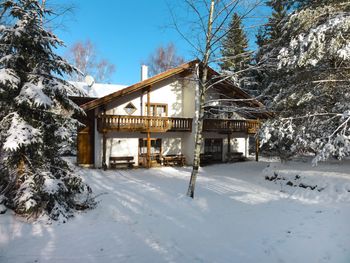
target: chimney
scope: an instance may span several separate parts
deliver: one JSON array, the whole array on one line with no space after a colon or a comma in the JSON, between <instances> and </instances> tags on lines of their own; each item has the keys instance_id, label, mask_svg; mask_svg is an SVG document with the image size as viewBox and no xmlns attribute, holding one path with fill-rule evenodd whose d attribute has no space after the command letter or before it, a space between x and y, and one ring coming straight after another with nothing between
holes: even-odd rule
<instances>
[{"instance_id":1,"label":"chimney","mask_svg":"<svg viewBox=\"0 0 350 263\"><path fill-rule=\"evenodd\" d=\"M143 81L147 79L148 79L148 66L144 65L141 65L141 81Z\"/></svg>"}]
</instances>

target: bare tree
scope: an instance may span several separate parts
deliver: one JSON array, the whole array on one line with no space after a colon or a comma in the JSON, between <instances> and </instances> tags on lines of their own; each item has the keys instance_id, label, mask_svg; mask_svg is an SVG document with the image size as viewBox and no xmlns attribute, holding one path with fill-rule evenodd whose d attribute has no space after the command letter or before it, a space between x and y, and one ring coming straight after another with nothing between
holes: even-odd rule
<instances>
[{"instance_id":1,"label":"bare tree","mask_svg":"<svg viewBox=\"0 0 350 263\"><path fill-rule=\"evenodd\" d=\"M91 42L88 38L85 42L80 41L75 43L69 50L68 54L66 56L71 63L78 68L81 72L81 74L73 76L72 80L79 81L83 81L86 75L92 75L97 82L108 82L115 71L115 66L106 59L99 59L95 44Z\"/></svg>"},{"instance_id":2,"label":"bare tree","mask_svg":"<svg viewBox=\"0 0 350 263\"><path fill-rule=\"evenodd\" d=\"M258 6L264 1L260 0L184 0L188 11L185 16L197 18L191 22L186 21L186 25L181 25L179 21L185 22L185 19L179 19L174 12L172 14L175 28L194 50L200 59L197 78L199 83L199 93L196 99L196 103L197 115L195 143L193 166L189 185L187 195L192 198L194 197L195 185L199 169L201 145L203 140L202 131L205 110L206 104L205 100L207 91L222 81L231 80L237 74L241 73L241 71L233 73L229 71L227 75L213 79L209 77L208 66L213 64L216 65L219 63L232 58L220 57L220 49L223 38L229 33L229 23L234 12L237 12L242 20L247 18L253 11ZM236 105L230 109L235 112L244 111L250 111L246 106L241 108ZM186 28L190 31L184 31L183 28ZM232 102L238 102L231 99L228 99Z\"/></svg>"},{"instance_id":3,"label":"bare tree","mask_svg":"<svg viewBox=\"0 0 350 263\"><path fill-rule=\"evenodd\" d=\"M164 46L159 46L149 57L146 63L149 67L150 71L150 75L156 75L160 73L180 65L184 63L184 58L178 55L177 54L175 45L171 42Z\"/></svg>"}]
</instances>

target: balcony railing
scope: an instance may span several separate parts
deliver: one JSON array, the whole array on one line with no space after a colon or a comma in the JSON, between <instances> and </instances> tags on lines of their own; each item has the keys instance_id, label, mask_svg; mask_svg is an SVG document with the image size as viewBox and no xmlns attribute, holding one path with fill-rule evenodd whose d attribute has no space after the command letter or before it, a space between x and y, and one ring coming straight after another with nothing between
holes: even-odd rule
<instances>
[{"instance_id":1,"label":"balcony railing","mask_svg":"<svg viewBox=\"0 0 350 263\"><path fill-rule=\"evenodd\" d=\"M233 132L242 132L250 134L254 134L258 131L260 124L260 122L256 120L237 120L217 119L205 119L203 125L203 131L212 132L232 133Z\"/></svg>"},{"instance_id":2,"label":"balcony railing","mask_svg":"<svg viewBox=\"0 0 350 263\"><path fill-rule=\"evenodd\" d=\"M98 117L97 124L98 131L102 132L105 131L113 131L136 132L148 132L146 131L155 132L192 132L192 118L176 118L170 117L136 116L112 115L103 115Z\"/></svg>"}]
</instances>

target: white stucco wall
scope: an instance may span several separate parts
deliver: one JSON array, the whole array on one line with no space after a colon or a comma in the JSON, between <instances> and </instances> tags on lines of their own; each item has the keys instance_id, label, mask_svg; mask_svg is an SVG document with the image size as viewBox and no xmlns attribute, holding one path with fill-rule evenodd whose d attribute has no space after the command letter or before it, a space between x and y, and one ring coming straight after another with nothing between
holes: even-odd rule
<instances>
[{"instance_id":1,"label":"white stucco wall","mask_svg":"<svg viewBox=\"0 0 350 263\"><path fill-rule=\"evenodd\" d=\"M194 93L192 90L194 86L192 82L184 79L179 80L175 77L162 81L152 86L150 96L150 103L160 103L168 105L168 117L186 117L190 118L193 117L194 111ZM137 116L143 116L147 115L146 107L147 103L147 92L142 93L138 91L137 93L123 97L117 99L107 105L106 114L123 115L128 115L126 114L124 107L131 102L135 106L136 110L132 115Z\"/></svg>"},{"instance_id":2,"label":"white stucco wall","mask_svg":"<svg viewBox=\"0 0 350 263\"><path fill-rule=\"evenodd\" d=\"M168 117L178 117L193 118L192 128L192 132L182 132L176 133L172 132L164 133L152 133L151 138L162 138L162 150L163 154L177 154L181 153L185 155L187 164L191 165L193 162L193 156L195 144L195 127L198 117L198 109L195 108L195 101L198 97L198 86L194 77L182 78L180 82L177 78L174 77L152 86L150 97L150 103L164 103L168 104ZM146 134L137 132L111 132L107 134L107 147L106 160L108 165L110 156L133 156L135 161L135 165L138 165L139 138L146 138ZM127 115L124 109L126 105L131 101L137 110L131 115L138 116L146 116L147 93L140 91L117 99L106 105L106 113L116 115ZM102 135L96 129L95 136L95 166L99 168L102 167ZM246 153L247 146L244 134L236 134L231 136L231 151L234 151L233 145L236 143L237 147L236 151ZM227 135L216 133L203 133L204 138L223 138L223 160L225 160L227 149ZM98 110L94 113L98 116ZM204 147L202 147L202 152L204 151Z\"/></svg>"}]
</instances>

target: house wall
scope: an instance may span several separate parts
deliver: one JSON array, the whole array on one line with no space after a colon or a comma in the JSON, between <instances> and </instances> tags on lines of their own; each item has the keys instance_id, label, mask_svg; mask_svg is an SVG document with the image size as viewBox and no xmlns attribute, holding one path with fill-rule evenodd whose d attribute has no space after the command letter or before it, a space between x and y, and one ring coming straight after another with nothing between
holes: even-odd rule
<instances>
[{"instance_id":1,"label":"house wall","mask_svg":"<svg viewBox=\"0 0 350 263\"><path fill-rule=\"evenodd\" d=\"M107 146L106 157L107 165L109 165L109 156L134 156L135 165L138 165L139 159L138 160L139 142L139 138L147 138L147 135L145 133L133 132L113 132L107 134L106 145ZM162 154L179 154L183 152L183 147L184 133L152 133L151 138L158 138L162 139ZM100 151L99 156L96 160L96 167L101 168L102 166L102 151ZM102 146L102 137L99 142Z\"/></svg>"},{"instance_id":2,"label":"house wall","mask_svg":"<svg viewBox=\"0 0 350 263\"><path fill-rule=\"evenodd\" d=\"M197 86L193 78L177 78L173 77L158 83L151 88L150 99L150 103L164 103L168 104L168 117L176 117L193 118L192 128L192 132L185 132L177 133L173 132L167 133L151 133L151 138L161 138L163 154L178 154L183 153L190 164L192 164L192 158L194 147L195 110L195 98ZM106 142L107 146L106 161L109 162L109 156L133 156L136 164L138 162L138 138L146 138L146 133L130 132L113 132L107 134L107 138ZM147 92L138 92L119 98L106 105L106 114L121 115L127 115L124 109L126 105L131 101L137 110L131 115L139 116L143 116L147 115L146 109L147 99ZM102 168L102 135L96 131L95 136L95 167ZM99 109L95 111L96 117L99 113Z\"/></svg>"},{"instance_id":3,"label":"house wall","mask_svg":"<svg viewBox=\"0 0 350 263\"><path fill-rule=\"evenodd\" d=\"M194 94L190 91L193 87L193 83L182 78L180 79L173 77L158 83L152 86L150 96L150 103L164 103L168 105L168 117L192 117L194 113L191 109L193 104ZM130 102L135 106L136 110L132 115L137 116L146 116L147 112L146 108L147 102L147 91L139 92L116 99L112 102L107 104L106 109L106 114L121 115L128 115L123 108Z\"/></svg>"},{"instance_id":4,"label":"house wall","mask_svg":"<svg viewBox=\"0 0 350 263\"><path fill-rule=\"evenodd\" d=\"M193 155L195 144L195 128L198 118L198 110L195 105L195 100L199 98L198 91L198 85L193 77L179 79L174 77L152 86L150 97L150 103L168 103L168 117L182 117L193 118L192 127L192 132L183 132L151 133L151 138L162 138L162 150L163 154L177 154L182 153L186 157L186 161L189 166L193 163ZM106 160L108 165L110 156L133 156L137 166L138 162L139 138L146 138L147 134L138 132L109 132L107 135L107 145ZM131 115L139 116L143 116L147 115L146 109L147 95L146 91L140 91L114 100L113 102L107 104L105 109L107 114L120 115L127 115L124 109L126 105L131 101L137 110ZM102 134L96 131L95 134L95 167L102 168ZM235 134L235 138L231 138L231 150L234 150L233 145L237 144L237 151L246 153L247 146L244 134ZM215 133L203 133L204 138L223 138L223 161L227 152L227 135ZM101 112L96 108L95 114L96 116ZM202 147L202 152L204 151L204 147Z\"/></svg>"},{"instance_id":5,"label":"house wall","mask_svg":"<svg viewBox=\"0 0 350 263\"><path fill-rule=\"evenodd\" d=\"M230 135L231 152L242 152L245 157L248 157L249 155L248 151L249 147L249 141L247 136L243 133L236 133ZM226 160L226 156L228 152L228 138L227 134L221 134L213 132L204 132L203 135L203 142L202 146L201 153L204 153L204 139L222 139L223 141L223 145L222 160L224 161Z\"/></svg>"}]
</instances>

